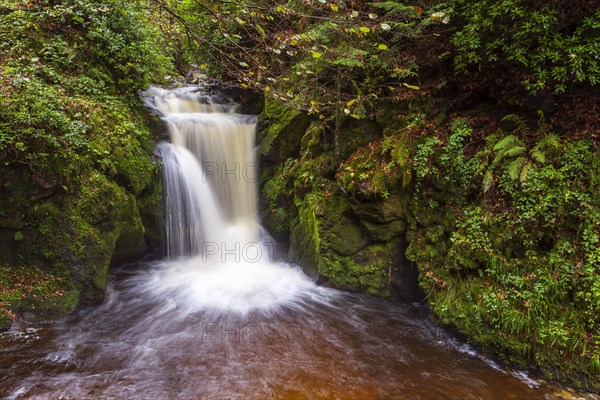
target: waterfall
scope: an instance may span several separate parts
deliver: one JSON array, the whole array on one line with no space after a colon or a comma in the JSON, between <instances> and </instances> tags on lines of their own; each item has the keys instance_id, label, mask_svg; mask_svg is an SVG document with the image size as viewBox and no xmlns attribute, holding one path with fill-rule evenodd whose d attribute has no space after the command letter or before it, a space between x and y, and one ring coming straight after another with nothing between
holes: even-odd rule
<instances>
[{"instance_id":1,"label":"waterfall","mask_svg":"<svg viewBox=\"0 0 600 400\"><path fill-rule=\"evenodd\" d=\"M232 252L237 248L241 249L260 240L260 230L257 213L257 192L256 187L258 172L255 154L256 117L236 113L237 105L216 103L211 99L188 90L176 92L163 91L156 93L153 99L154 105L166 122L171 142L163 144L158 149L164 169L166 249L168 258L198 255L222 256L224 251Z\"/></svg>"},{"instance_id":2,"label":"waterfall","mask_svg":"<svg viewBox=\"0 0 600 400\"><path fill-rule=\"evenodd\" d=\"M236 105L215 100L192 89L165 90L155 88L147 93L146 103L160 114L168 130L170 142L160 143L157 150L162 162L165 199L164 220L167 260L158 264L157 269L144 278L149 282L139 284L155 296L167 298L192 314L197 309L244 313L254 310L271 310L283 305L290 305L321 290L297 267L274 259L275 251L273 242L260 226L257 208L257 185L258 173L255 142L257 117L238 113Z\"/></svg>"}]
</instances>

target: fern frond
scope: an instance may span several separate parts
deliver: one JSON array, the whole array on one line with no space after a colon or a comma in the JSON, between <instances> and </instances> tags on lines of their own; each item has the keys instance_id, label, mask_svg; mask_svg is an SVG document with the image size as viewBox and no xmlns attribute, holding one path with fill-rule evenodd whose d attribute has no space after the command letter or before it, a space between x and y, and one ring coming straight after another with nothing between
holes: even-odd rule
<instances>
[{"instance_id":1,"label":"fern frond","mask_svg":"<svg viewBox=\"0 0 600 400\"><path fill-rule=\"evenodd\" d=\"M492 160L492 165L493 167L498 165L504 158L504 152L499 152L495 157L493 161Z\"/></svg>"},{"instance_id":2,"label":"fern frond","mask_svg":"<svg viewBox=\"0 0 600 400\"><path fill-rule=\"evenodd\" d=\"M536 144L535 149L553 148L557 148L560 144L560 140L557 134L553 133L548 133L550 134L546 134L542 140Z\"/></svg>"},{"instance_id":3,"label":"fern frond","mask_svg":"<svg viewBox=\"0 0 600 400\"><path fill-rule=\"evenodd\" d=\"M525 182L527 178L527 176L529 172L534 166L532 163L528 162L527 161L521 170L520 177L520 182Z\"/></svg>"},{"instance_id":4,"label":"fern frond","mask_svg":"<svg viewBox=\"0 0 600 400\"><path fill-rule=\"evenodd\" d=\"M540 116L537 127L536 133L538 136L542 136L544 137L548 135L552 134L551 127L548 123L546 123L543 113L544 112L538 111L538 113Z\"/></svg>"},{"instance_id":5,"label":"fern frond","mask_svg":"<svg viewBox=\"0 0 600 400\"><path fill-rule=\"evenodd\" d=\"M495 151L502 151L507 149L511 147L516 144L522 145L522 143L520 139L514 135L510 134L512 135L508 135L503 138L498 142L496 144L493 149Z\"/></svg>"},{"instance_id":6,"label":"fern frond","mask_svg":"<svg viewBox=\"0 0 600 400\"><path fill-rule=\"evenodd\" d=\"M532 150L530 154L532 159L536 161L537 162L542 164L546 162L546 157L544 152L539 149L538 150L536 145L536 148Z\"/></svg>"},{"instance_id":7,"label":"fern frond","mask_svg":"<svg viewBox=\"0 0 600 400\"><path fill-rule=\"evenodd\" d=\"M538 128L543 126L546 125L545 116L543 111L541 110L537 110L538 118L538 122L537 124Z\"/></svg>"},{"instance_id":8,"label":"fern frond","mask_svg":"<svg viewBox=\"0 0 600 400\"><path fill-rule=\"evenodd\" d=\"M412 174L410 170L408 169L407 169L403 172L402 177L402 187L403 189L408 187L412 180Z\"/></svg>"},{"instance_id":9,"label":"fern frond","mask_svg":"<svg viewBox=\"0 0 600 400\"><path fill-rule=\"evenodd\" d=\"M396 14L405 13L414 16L418 15L415 10L413 6L409 6L395 1L385 1L381 2L374 2L370 3L371 6L382 9L388 14L392 14L392 13Z\"/></svg>"},{"instance_id":10,"label":"fern frond","mask_svg":"<svg viewBox=\"0 0 600 400\"><path fill-rule=\"evenodd\" d=\"M527 161L525 157L519 157L510 163L507 170L510 177L514 180L520 175L521 169L526 162Z\"/></svg>"},{"instance_id":11,"label":"fern frond","mask_svg":"<svg viewBox=\"0 0 600 400\"><path fill-rule=\"evenodd\" d=\"M492 187L493 181L493 172L490 168L485 174L483 180L483 191L486 192Z\"/></svg>"},{"instance_id":12,"label":"fern frond","mask_svg":"<svg viewBox=\"0 0 600 400\"><path fill-rule=\"evenodd\" d=\"M410 153L408 148L403 141L398 141L394 147L391 153L392 159L401 167L406 166L410 158Z\"/></svg>"},{"instance_id":13,"label":"fern frond","mask_svg":"<svg viewBox=\"0 0 600 400\"><path fill-rule=\"evenodd\" d=\"M529 127L528 127L526 122L525 119L515 114L510 114L505 116L502 120L504 122L506 121L511 122L515 124L515 128L512 130L521 133L525 136L529 135L530 131Z\"/></svg>"},{"instance_id":14,"label":"fern frond","mask_svg":"<svg viewBox=\"0 0 600 400\"><path fill-rule=\"evenodd\" d=\"M331 64L336 65L347 67L361 67L363 66L363 62L358 58L352 58L340 57L342 58L337 58L331 62Z\"/></svg>"},{"instance_id":15,"label":"fern frond","mask_svg":"<svg viewBox=\"0 0 600 400\"><path fill-rule=\"evenodd\" d=\"M525 153L526 149L523 145L517 145L507 149L503 152L504 158L509 157L515 157L521 155Z\"/></svg>"},{"instance_id":16,"label":"fern frond","mask_svg":"<svg viewBox=\"0 0 600 400\"><path fill-rule=\"evenodd\" d=\"M485 137L485 141L487 146L491 146L494 142L495 143L498 136L498 132L495 132Z\"/></svg>"}]
</instances>

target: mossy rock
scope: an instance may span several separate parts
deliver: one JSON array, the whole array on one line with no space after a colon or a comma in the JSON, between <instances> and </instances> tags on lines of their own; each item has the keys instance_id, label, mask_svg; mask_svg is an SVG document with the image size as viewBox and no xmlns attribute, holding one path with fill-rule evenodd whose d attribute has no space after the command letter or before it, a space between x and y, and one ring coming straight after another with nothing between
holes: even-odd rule
<instances>
[{"instance_id":1,"label":"mossy rock","mask_svg":"<svg viewBox=\"0 0 600 400\"><path fill-rule=\"evenodd\" d=\"M123 206L124 215L122 217L123 222L119 224L119 235L113 249L110 264L118 264L134 260L146 252L147 249L145 237L145 228L140 217L135 198L131 197Z\"/></svg>"},{"instance_id":2,"label":"mossy rock","mask_svg":"<svg viewBox=\"0 0 600 400\"><path fill-rule=\"evenodd\" d=\"M405 244L400 236L395 235L386 242L372 242L362 224L353 212L353 205L345 194L338 188L331 192L323 193L311 193L304 199L297 199L299 214L291 229L290 256L292 260L299 263L303 268L326 284L345 290L356 291L383 296L395 295L412 300L419 292L416 275L404 257Z\"/></svg>"},{"instance_id":3,"label":"mossy rock","mask_svg":"<svg viewBox=\"0 0 600 400\"><path fill-rule=\"evenodd\" d=\"M369 238L365 231L363 230L359 221L354 214L349 200L338 188L329 197L325 203L325 209L320 219L319 230L322 246L330 249L341 256L350 256L357 253L362 249L369 244Z\"/></svg>"},{"instance_id":4,"label":"mossy rock","mask_svg":"<svg viewBox=\"0 0 600 400\"><path fill-rule=\"evenodd\" d=\"M342 125L337 138L340 158L344 160L351 156L359 147L364 146L383 136L383 129L378 123L370 120L358 120L351 118L347 118Z\"/></svg>"},{"instance_id":5,"label":"mossy rock","mask_svg":"<svg viewBox=\"0 0 600 400\"><path fill-rule=\"evenodd\" d=\"M397 191L384 198L368 199L352 198L352 210L361 221L368 221L383 224L387 224L393 221L407 218L408 214L408 210L410 203L410 198L408 193L403 191Z\"/></svg>"},{"instance_id":6,"label":"mossy rock","mask_svg":"<svg viewBox=\"0 0 600 400\"><path fill-rule=\"evenodd\" d=\"M157 253L162 248L163 238L162 226L163 214L163 194L162 181L160 177L160 172L157 167L155 174L155 178L145 190L136 199L140 217L144 232L145 245L148 250Z\"/></svg>"},{"instance_id":7,"label":"mossy rock","mask_svg":"<svg viewBox=\"0 0 600 400\"><path fill-rule=\"evenodd\" d=\"M290 212L288 208L278 207L263 212L262 219L262 224L274 238L280 241L287 241L290 234L290 227L291 223Z\"/></svg>"},{"instance_id":8,"label":"mossy rock","mask_svg":"<svg viewBox=\"0 0 600 400\"><path fill-rule=\"evenodd\" d=\"M321 261L320 258L320 241L318 223L314 205L315 199L308 195L305 200L297 204L298 210L298 216L292 223L290 231L290 245L287 258L290 262L298 263L310 276L317 277L319 274Z\"/></svg>"},{"instance_id":9,"label":"mossy rock","mask_svg":"<svg viewBox=\"0 0 600 400\"><path fill-rule=\"evenodd\" d=\"M308 115L298 110L293 109L273 99L269 98L265 100L265 107L263 112L259 118L260 127L259 131L260 155L266 158L271 163L281 163L289 158L296 158L300 156L301 143L302 139L312 120Z\"/></svg>"},{"instance_id":10,"label":"mossy rock","mask_svg":"<svg viewBox=\"0 0 600 400\"><path fill-rule=\"evenodd\" d=\"M22 202L4 201L1 213L18 215L26 222L19 231L0 230L3 234L0 240L0 247L4 250L0 255L0 264L10 265L26 273L36 265L43 274L61 279L57 287L63 294L46 302L40 296L17 300L12 307L17 313L25 313L28 319L37 320L55 319L72 311L81 304L99 303L103 298L111 260L124 260L145 251L144 227L141 221L135 197L122 187L97 172L93 172L84 179L78 191L68 192L61 188L50 196L40 198L29 194L39 191L25 173L19 176L12 174L10 186L14 188L20 185L24 190L12 190L9 196L22 197Z\"/></svg>"},{"instance_id":11,"label":"mossy rock","mask_svg":"<svg viewBox=\"0 0 600 400\"><path fill-rule=\"evenodd\" d=\"M325 129L323 121L313 121L306 130L301 140L301 153L306 156L310 156L312 158L317 157L332 150L331 146L325 138Z\"/></svg>"},{"instance_id":12,"label":"mossy rock","mask_svg":"<svg viewBox=\"0 0 600 400\"><path fill-rule=\"evenodd\" d=\"M78 289L65 289L60 296L41 299L29 299L21 302L18 306L21 316L32 322L41 322L55 320L62 318L75 310L79 304L80 294Z\"/></svg>"},{"instance_id":13,"label":"mossy rock","mask_svg":"<svg viewBox=\"0 0 600 400\"><path fill-rule=\"evenodd\" d=\"M374 222L367 220L361 220L362 225L368 234L372 241L377 242L385 242L389 241L398 236L402 234L406 231L406 222L401 219L397 219L399 220L394 220L387 223L382 223Z\"/></svg>"},{"instance_id":14,"label":"mossy rock","mask_svg":"<svg viewBox=\"0 0 600 400\"><path fill-rule=\"evenodd\" d=\"M332 252L325 251L322 255L323 259L320 275L326 279L328 283L340 289L363 292L381 296L393 296L408 300L412 300L420 296L416 272L405 259L403 255L405 246L401 238L385 243L376 243L368 245L357 253L349 257L342 257Z\"/></svg>"},{"instance_id":15,"label":"mossy rock","mask_svg":"<svg viewBox=\"0 0 600 400\"><path fill-rule=\"evenodd\" d=\"M389 282L387 261L379 257L368 263L358 263L349 257L342 257L332 256L330 257L324 257L323 264L321 271L320 276L326 279L327 283L332 286L345 290L365 292L370 294L386 296L390 295L388 282Z\"/></svg>"}]
</instances>

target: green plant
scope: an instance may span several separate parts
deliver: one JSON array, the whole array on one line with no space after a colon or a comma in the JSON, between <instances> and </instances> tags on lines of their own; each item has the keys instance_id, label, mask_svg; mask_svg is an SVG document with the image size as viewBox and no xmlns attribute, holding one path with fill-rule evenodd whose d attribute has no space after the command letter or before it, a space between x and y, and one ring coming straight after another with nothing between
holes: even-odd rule
<instances>
[{"instance_id":1,"label":"green plant","mask_svg":"<svg viewBox=\"0 0 600 400\"><path fill-rule=\"evenodd\" d=\"M491 187L493 183L493 171L499 166L505 164L507 173L513 181L518 178L522 182L526 180L530 171L538 165L542 165L546 163L547 155L547 151L555 150L560 146L558 135L549 131L549 127L545 122L543 113L540 110L537 131L531 131L523 118L513 114L505 116L502 120L516 124L512 134L505 136L493 145L493 150L496 154L484 178L484 191L488 191ZM535 141L528 151L525 140L533 140ZM488 141L494 140L494 137L488 137Z\"/></svg>"},{"instance_id":2,"label":"green plant","mask_svg":"<svg viewBox=\"0 0 600 400\"><path fill-rule=\"evenodd\" d=\"M600 27L600 11L589 8L585 2L566 5L559 1L542 2L527 0L481 0L477 1L453 0L455 15L462 21L451 39L458 51L454 61L456 70L466 72L473 66L485 67L491 64L499 64L512 66L525 73L522 84L530 91L537 92L549 89L557 93L564 92L575 83L585 83L596 86L600 81L600 61L596 56L600 50L596 32Z\"/></svg>"}]
</instances>

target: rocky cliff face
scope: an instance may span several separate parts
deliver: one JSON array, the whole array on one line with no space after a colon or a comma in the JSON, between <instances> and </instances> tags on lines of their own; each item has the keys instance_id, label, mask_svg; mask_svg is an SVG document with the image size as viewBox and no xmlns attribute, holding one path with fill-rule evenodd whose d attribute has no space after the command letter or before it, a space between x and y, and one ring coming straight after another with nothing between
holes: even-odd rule
<instances>
[{"instance_id":1,"label":"rocky cliff face","mask_svg":"<svg viewBox=\"0 0 600 400\"><path fill-rule=\"evenodd\" d=\"M404 256L406 246L405 235L407 225L408 193L399 189L384 198L361 198L345 190L335 178L337 171L336 159L349 156L359 148L382 136L382 127L373 122L360 123L351 121L342 128L339 157L324 124L301 113L267 101L265 110L261 117L262 127L260 143L262 167L263 221L268 230L278 239L288 244L287 260L297 263L323 283L347 290L413 299L419 295L416 279L416 271Z\"/></svg>"},{"instance_id":2,"label":"rocky cliff face","mask_svg":"<svg viewBox=\"0 0 600 400\"><path fill-rule=\"evenodd\" d=\"M151 221L155 219L160 209L160 197L152 193L158 189L155 175L149 170L148 180L137 194L98 173L91 173L78 189L69 190L53 182L44 181L27 170L19 169L4 169L0 184L0 265L4 272L1 276L3 286L13 293L3 301L4 308L14 316L20 315L32 319L50 319L62 316L81 305L100 302L103 298L110 264L128 261L143 254L147 248L146 230L141 218ZM33 271L52 277L54 284L44 289L46 293L36 293L36 278L32 277L30 282L15 282L15 277Z\"/></svg>"}]
</instances>

